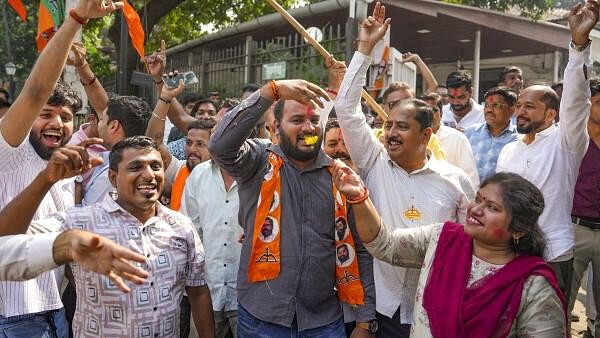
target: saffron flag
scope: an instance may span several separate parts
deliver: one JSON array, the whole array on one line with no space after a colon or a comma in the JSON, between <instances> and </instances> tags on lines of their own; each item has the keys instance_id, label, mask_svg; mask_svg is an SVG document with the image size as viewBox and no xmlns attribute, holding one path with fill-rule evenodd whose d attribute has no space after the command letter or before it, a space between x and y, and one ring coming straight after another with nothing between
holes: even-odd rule
<instances>
[{"instance_id":1,"label":"saffron flag","mask_svg":"<svg viewBox=\"0 0 600 338\"><path fill-rule=\"evenodd\" d=\"M38 18L38 23L37 40L36 42L38 51L42 51L58 29L58 28L64 20L65 9L64 0L41 0L40 2Z\"/></svg>"},{"instance_id":2,"label":"saffron flag","mask_svg":"<svg viewBox=\"0 0 600 338\"><path fill-rule=\"evenodd\" d=\"M140 58L144 59L144 45L145 35L144 31L142 27L140 18L135 9L129 4L127 0L123 0L124 5L123 10L124 17L127 23L129 35L131 39L133 47L135 48L140 57Z\"/></svg>"},{"instance_id":3,"label":"saffron flag","mask_svg":"<svg viewBox=\"0 0 600 338\"><path fill-rule=\"evenodd\" d=\"M23 22L25 22L27 13L26 14L26 9L22 1L23 0L8 0L9 5L10 5L19 16Z\"/></svg>"}]
</instances>

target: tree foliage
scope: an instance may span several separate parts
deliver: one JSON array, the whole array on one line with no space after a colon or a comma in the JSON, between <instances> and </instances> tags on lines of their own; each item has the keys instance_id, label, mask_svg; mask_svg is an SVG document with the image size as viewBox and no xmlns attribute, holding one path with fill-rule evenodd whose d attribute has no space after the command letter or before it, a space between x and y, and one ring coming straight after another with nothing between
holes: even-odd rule
<instances>
[{"instance_id":1,"label":"tree foliage","mask_svg":"<svg viewBox=\"0 0 600 338\"><path fill-rule=\"evenodd\" d=\"M504 12L512 8L517 8L522 11L522 15L530 18L536 20L540 19L544 13L552 7L553 1L551 0L444 0L445 2L461 4L470 6L490 9Z\"/></svg>"}]
</instances>

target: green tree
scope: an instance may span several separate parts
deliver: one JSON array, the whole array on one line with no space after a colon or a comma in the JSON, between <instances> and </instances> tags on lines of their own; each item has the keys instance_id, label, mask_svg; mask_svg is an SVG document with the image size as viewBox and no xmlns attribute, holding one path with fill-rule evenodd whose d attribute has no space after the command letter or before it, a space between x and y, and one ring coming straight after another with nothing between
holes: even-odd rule
<instances>
[{"instance_id":1,"label":"green tree","mask_svg":"<svg viewBox=\"0 0 600 338\"><path fill-rule=\"evenodd\" d=\"M211 25L218 29L249 20L274 11L266 2L250 0L234 0L230 1L214 0L133 0L129 1L136 9L142 20L147 39L145 48L149 51L156 50L160 44L160 40L164 39L169 47L197 38L206 33L203 28ZM120 47L120 16L116 16L108 31L108 36L118 51ZM133 48L128 48L127 67L130 71L129 78L133 69L140 66L138 57ZM279 3L288 8L295 0L284 0Z\"/></svg>"},{"instance_id":2,"label":"green tree","mask_svg":"<svg viewBox=\"0 0 600 338\"><path fill-rule=\"evenodd\" d=\"M530 18L534 20L540 19L544 13L552 7L553 1L551 0L442 0L446 2L461 4L470 6L490 9L504 12L511 8L516 7L522 11L522 15Z\"/></svg>"}]
</instances>

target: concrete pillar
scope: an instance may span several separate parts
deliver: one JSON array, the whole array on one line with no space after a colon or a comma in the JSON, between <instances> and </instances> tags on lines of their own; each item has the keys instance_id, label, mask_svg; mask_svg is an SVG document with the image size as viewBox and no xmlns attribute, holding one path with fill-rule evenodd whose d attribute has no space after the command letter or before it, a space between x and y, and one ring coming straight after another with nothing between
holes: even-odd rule
<instances>
[{"instance_id":1,"label":"concrete pillar","mask_svg":"<svg viewBox=\"0 0 600 338\"><path fill-rule=\"evenodd\" d=\"M472 87L473 91L472 98L477 102L479 102L479 90L480 68L480 58L481 36L481 30L477 29L475 33L474 46L474 54L473 61L474 59L473 79L473 83Z\"/></svg>"}]
</instances>

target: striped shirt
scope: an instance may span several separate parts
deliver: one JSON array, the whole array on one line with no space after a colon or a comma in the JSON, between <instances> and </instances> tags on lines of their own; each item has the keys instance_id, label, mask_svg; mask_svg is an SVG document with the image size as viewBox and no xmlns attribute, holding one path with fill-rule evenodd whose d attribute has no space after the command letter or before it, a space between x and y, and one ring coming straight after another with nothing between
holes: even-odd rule
<instances>
[{"instance_id":1,"label":"striped shirt","mask_svg":"<svg viewBox=\"0 0 600 338\"><path fill-rule=\"evenodd\" d=\"M42 274L37 278L22 282L0 282L0 316L8 317L63 308L58 288L62 281L64 269L60 268ZM0 137L0 187L0 209L5 206L32 182L37 175L46 167L47 162L38 156L28 139L24 140L22 144L17 147L12 147L5 141L4 137ZM74 205L73 179L60 181L53 186L43 199L32 219L36 220L55 212L65 210Z\"/></svg>"}]
</instances>

